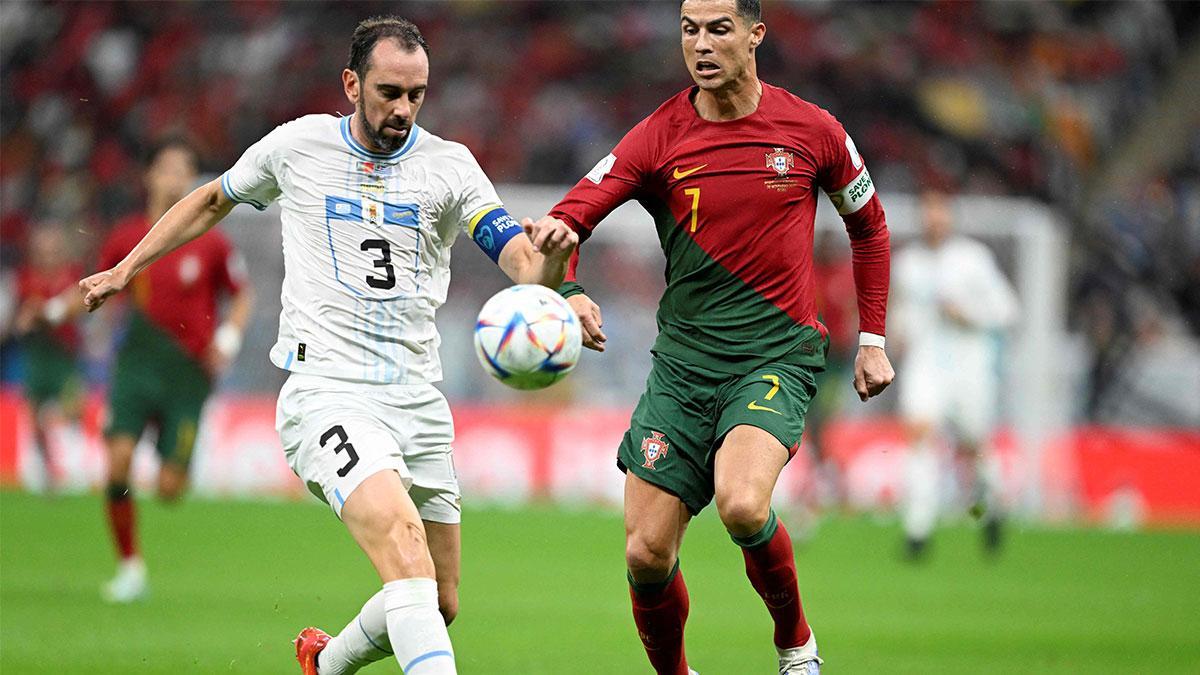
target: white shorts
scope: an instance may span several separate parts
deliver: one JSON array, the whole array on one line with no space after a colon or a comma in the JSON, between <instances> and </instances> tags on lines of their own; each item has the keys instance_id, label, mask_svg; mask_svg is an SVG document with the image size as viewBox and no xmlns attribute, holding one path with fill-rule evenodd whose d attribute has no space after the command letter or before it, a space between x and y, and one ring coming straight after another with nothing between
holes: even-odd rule
<instances>
[{"instance_id":1,"label":"white shorts","mask_svg":"<svg viewBox=\"0 0 1200 675\"><path fill-rule=\"evenodd\" d=\"M290 467L314 494L330 505L338 517L346 500L365 479L381 470L394 470L400 475L423 520L457 525L461 519L460 492L452 460L453 422L447 402L439 390L430 384L412 385L357 383L318 376L292 373L284 385L278 397L276 426Z\"/></svg>"}]
</instances>

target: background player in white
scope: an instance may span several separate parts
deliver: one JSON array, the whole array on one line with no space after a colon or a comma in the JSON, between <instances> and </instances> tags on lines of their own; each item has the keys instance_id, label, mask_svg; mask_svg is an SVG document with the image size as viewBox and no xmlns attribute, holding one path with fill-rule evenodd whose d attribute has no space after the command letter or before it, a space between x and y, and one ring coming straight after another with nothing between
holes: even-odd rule
<instances>
[{"instance_id":1,"label":"background player in white","mask_svg":"<svg viewBox=\"0 0 1200 675\"><path fill-rule=\"evenodd\" d=\"M335 639L315 629L305 629L296 642L298 660L307 675L351 672L392 652L406 673L454 673L456 668L446 626L456 615L459 568L459 494L450 453L453 430L447 402L431 384L441 378L433 311L444 301L448 285L450 247L464 229L515 282L558 286L578 237L565 226L527 221L523 229L505 212L491 184L466 147L437 138L414 124L428 85L428 47L415 24L394 16L364 20L355 31L342 85L356 112L349 118L313 114L280 126L246 151L230 171L176 203L118 266L81 281L86 307L94 310L154 260L217 224L237 203L281 203L285 264L279 335L271 360L292 373L279 396L277 424L290 465L309 487L333 507L378 572L384 586Z\"/></svg>"},{"instance_id":2,"label":"background player in white","mask_svg":"<svg viewBox=\"0 0 1200 675\"><path fill-rule=\"evenodd\" d=\"M985 544L993 552L999 544L1001 516L998 494L998 469L988 447L997 407L998 379L998 331L1012 324L1017 314L1017 297L989 249L982 243L953 232L952 206L945 195L931 190L921 195L922 236L897 255L893 269L894 313L904 351L905 379L900 382L900 407L911 449L905 472L906 490L903 518L908 556L919 559L935 526L941 500L943 439L952 443L970 470L967 482L973 498L972 513L984 519Z\"/></svg>"}]
</instances>

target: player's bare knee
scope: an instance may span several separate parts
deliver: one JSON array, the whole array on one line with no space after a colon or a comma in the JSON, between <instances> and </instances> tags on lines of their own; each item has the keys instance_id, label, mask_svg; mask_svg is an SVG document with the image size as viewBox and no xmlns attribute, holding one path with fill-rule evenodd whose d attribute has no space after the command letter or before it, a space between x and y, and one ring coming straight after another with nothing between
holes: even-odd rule
<instances>
[{"instance_id":1,"label":"player's bare knee","mask_svg":"<svg viewBox=\"0 0 1200 675\"><path fill-rule=\"evenodd\" d=\"M675 563L675 552L673 546L665 542L658 542L647 538L631 536L627 539L626 552L626 562L629 570L636 580L649 582L659 580L669 574Z\"/></svg>"},{"instance_id":2,"label":"player's bare knee","mask_svg":"<svg viewBox=\"0 0 1200 675\"><path fill-rule=\"evenodd\" d=\"M402 572L409 576L433 576L433 565L424 531L420 524L403 521L396 521L391 524L385 536L388 545L396 556Z\"/></svg>"},{"instance_id":3,"label":"player's bare knee","mask_svg":"<svg viewBox=\"0 0 1200 675\"><path fill-rule=\"evenodd\" d=\"M759 531L766 525L770 515L770 502L753 495L748 495L744 493L736 493L717 500L717 505L719 517L729 532L737 536L749 536Z\"/></svg>"}]
</instances>

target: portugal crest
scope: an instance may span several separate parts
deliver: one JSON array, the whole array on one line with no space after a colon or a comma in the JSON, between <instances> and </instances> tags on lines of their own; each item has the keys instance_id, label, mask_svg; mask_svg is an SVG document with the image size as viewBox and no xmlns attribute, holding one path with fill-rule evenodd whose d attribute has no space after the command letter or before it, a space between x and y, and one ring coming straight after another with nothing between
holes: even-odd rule
<instances>
[{"instance_id":1,"label":"portugal crest","mask_svg":"<svg viewBox=\"0 0 1200 675\"><path fill-rule=\"evenodd\" d=\"M793 153L777 147L771 152L766 154L766 167L775 170L780 177L785 177L794 166L794 157Z\"/></svg>"},{"instance_id":2,"label":"portugal crest","mask_svg":"<svg viewBox=\"0 0 1200 675\"><path fill-rule=\"evenodd\" d=\"M660 432L652 431L650 437L646 437L643 441L641 447L645 460L643 467L653 470L655 462L665 457L669 448L669 443L664 439L664 434Z\"/></svg>"}]
</instances>

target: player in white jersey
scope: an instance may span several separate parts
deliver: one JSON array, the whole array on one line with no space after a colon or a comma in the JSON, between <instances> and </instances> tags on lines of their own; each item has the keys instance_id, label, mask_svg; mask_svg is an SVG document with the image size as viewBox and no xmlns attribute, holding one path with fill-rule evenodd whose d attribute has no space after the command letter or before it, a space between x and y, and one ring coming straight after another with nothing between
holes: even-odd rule
<instances>
[{"instance_id":1,"label":"player in white jersey","mask_svg":"<svg viewBox=\"0 0 1200 675\"><path fill-rule=\"evenodd\" d=\"M905 380L900 383L900 406L910 445L903 516L908 556L920 558L935 525L942 496L942 457L938 450L941 439L950 441L971 469L969 483L973 493L973 513L984 518L985 543L993 552L999 544L1001 516L998 500L998 471L988 445L994 426L998 393L997 333L1014 322L1017 312L1016 295L986 245L953 232L951 206L943 194L928 191L921 197L922 238L896 255L893 268L894 315L904 350Z\"/></svg>"},{"instance_id":2,"label":"player in white jersey","mask_svg":"<svg viewBox=\"0 0 1200 675\"><path fill-rule=\"evenodd\" d=\"M559 286L578 236L563 224L513 221L469 151L414 125L428 84L428 47L415 24L396 17L378 17L361 22L355 31L342 85L356 112L346 119L314 114L283 125L252 146L227 173L178 202L117 267L81 281L86 307L94 309L153 261L216 224L239 202L263 209L271 202L280 203L285 263L279 338L271 353L272 362L291 373L279 396L277 425L289 464L312 491L332 506L379 573L384 586L334 639L316 629L305 629L296 641L297 656L305 675L349 673L392 653L405 671L429 675L456 672L446 625L456 616L459 569L459 493L451 459L452 423L446 401L433 385L441 377L434 313L448 292L450 245L465 231L515 282Z\"/></svg>"}]
</instances>

